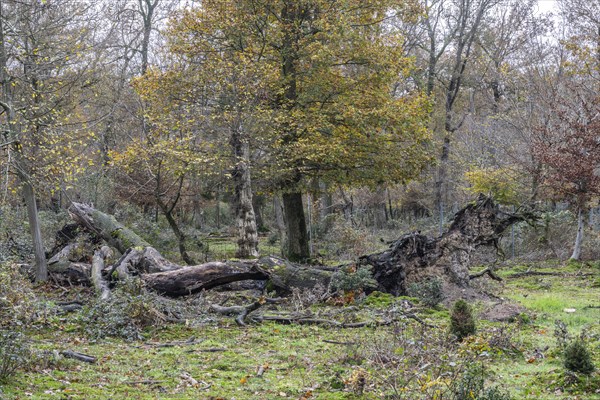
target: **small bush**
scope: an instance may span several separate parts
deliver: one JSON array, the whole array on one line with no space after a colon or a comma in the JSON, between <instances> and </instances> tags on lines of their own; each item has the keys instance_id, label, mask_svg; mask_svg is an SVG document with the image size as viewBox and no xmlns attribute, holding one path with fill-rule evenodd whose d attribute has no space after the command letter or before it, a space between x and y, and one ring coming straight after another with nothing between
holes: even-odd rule
<instances>
[{"instance_id":1,"label":"small bush","mask_svg":"<svg viewBox=\"0 0 600 400\"><path fill-rule=\"evenodd\" d=\"M409 296L418 298L421 302L423 304L428 307L434 307L440 303L443 299L442 280L436 277L419 282L412 283L407 290Z\"/></svg>"},{"instance_id":2,"label":"small bush","mask_svg":"<svg viewBox=\"0 0 600 400\"><path fill-rule=\"evenodd\" d=\"M450 324L450 332L460 340L473 334L476 332L475 320L470 307L464 300L458 300L453 307Z\"/></svg>"},{"instance_id":3,"label":"small bush","mask_svg":"<svg viewBox=\"0 0 600 400\"><path fill-rule=\"evenodd\" d=\"M372 277L371 268L369 265L357 268L351 267L352 268L343 269L333 275L331 281L332 288L347 291L358 291L368 289L373 289L377 287L377 282Z\"/></svg>"},{"instance_id":4,"label":"small bush","mask_svg":"<svg viewBox=\"0 0 600 400\"><path fill-rule=\"evenodd\" d=\"M146 292L136 280L122 282L112 293L112 295L108 301L97 300L83 315L84 328L87 334L96 339L110 336L123 338L127 340L141 340L141 331L144 327L165 322L165 314L159 310L156 304L156 296Z\"/></svg>"},{"instance_id":5,"label":"small bush","mask_svg":"<svg viewBox=\"0 0 600 400\"><path fill-rule=\"evenodd\" d=\"M567 346L564 351L564 365L567 370L585 374L590 374L596 369L592 361L590 353L583 340L577 339Z\"/></svg>"},{"instance_id":6,"label":"small bush","mask_svg":"<svg viewBox=\"0 0 600 400\"><path fill-rule=\"evenodd\" d=\"M30 325L37 319L40 312L40 305L34 292L31 284L19 270L17 265L9 263L0 264L0 327L10 327Z\"/></svg>"},{"instance_id":7,"label":"small bush","mask_svg":"<svg viewBox=\"0 0 600 400\"><path fill-rule=\"evenodd\" d=\"M452 396L453 400L511 400L510 394L496 387L485 388L484 384L486 375L487 373L483 365L475 364L468 367L459 380L454 384Z\"/></svg>"},{"instance_id":8,"label":"small bush","mask_svg":"<svg viewBox=\"0 0 600 400\"><path fill-rule=\"evenodd\" d=\"M6 382L9 377L13 375L16 370L24 366L29 358L30 353L28 344L24 336L18 332L4 330L0 330L0 382Z\"/></svg>"},{"instance_id":9,"label":"small bush","mask_svg":"<svg viewBox=\"0 0 600 400\"><path fill-rule=\"evenodd\" d=\"M555 320L555 328L553 334L557 342L557 346L558 346L560 350L564 350L571 341L571 337L564 322L560 320Z\"/></svg>"}]
</instances>

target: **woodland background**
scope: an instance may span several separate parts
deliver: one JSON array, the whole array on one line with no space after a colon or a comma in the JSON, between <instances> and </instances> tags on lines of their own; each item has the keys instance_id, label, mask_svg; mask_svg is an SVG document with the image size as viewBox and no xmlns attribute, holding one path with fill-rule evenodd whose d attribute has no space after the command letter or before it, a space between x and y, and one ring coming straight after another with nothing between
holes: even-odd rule
<instances>
[{"instance_id":1,"label":"woodland background","mask_svg":"<svg viewBox=\"0 0 600 400\"><path fill-rule=\"evenodd\" d=\"M355 2L291 4L255 1L195 2L147 0L121 2L3 1L1 8L0 51L2 102L2 258L37 253L38 279L44 279L43 256L52 246L52 237L70 201L84 201L134 224L162 251L187 263L226 256L256 256L256 232L263 236L262 252L280 252L295 260L349 258L395 236L384 231L440 230L458 208L480 191L492 196L507 209L533 203L544 213L542 234L518 226L505 246L508 255L593 257L594 246L581 250L584 224L597 231L598 129L599 3L574 0L557 1L554 15L538 12L537 1L478 0L403 2ZM33 233L33 247L24 232Z\"/></svg>"}]
</instances>

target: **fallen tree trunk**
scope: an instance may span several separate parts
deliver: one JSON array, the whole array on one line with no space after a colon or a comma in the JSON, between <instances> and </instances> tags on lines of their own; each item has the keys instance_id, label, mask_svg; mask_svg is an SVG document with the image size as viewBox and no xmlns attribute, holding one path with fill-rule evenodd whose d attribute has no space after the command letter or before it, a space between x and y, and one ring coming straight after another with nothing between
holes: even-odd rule
<instances>
[{"instance_id":1,"label":"fallen tree trunk","mask_svg":"<svg viewBox=\"0 0 600 400\"><path fill-rule=\"evenodd\" d=\"M396 295L404 295L411 284L434 278L442 279L445 284L464 288L469 286L470 277L469 270L477 254L481 254L481 248L495 253L499 252L498 244L503 232L510 226L517 222L536 219L532 212L514 213L506 213L501 211L490 198L480 195L476 202L468 205L457 213L448 230L436 239L416 232L404 235L390 245L389 249L383 252L363 256L359 258L359 264L372 267L373 277L378 283L378 290Z\"/></svg>"},{"instance_id":2,"label":"fallen tree trunk","mask_svg":"<svg viewBox=\"0 0 600 400\"><path fill-rule=\"evenodd\" d=\"M72 203L68 210L72 218L79 224L89 231L105 240L111 246L117 249L120 253L124 253L130 248L141 248L150 247L152 246L131 230L116 220L114 216L103 213L90 206L80 203Z\"/></svg>"},{"instance_id":3,"label":"fallen tree trunk","mask_svg":"<svg viewBox=\"0 0 600 400\"><path fill-rule=\"evenodd\" d=\"M110 289L107 282L102 275L102 272L105 266L105 260L112 255L112 250L107 246L102 246L102 248L96 251L93 258L92 262L91 275L91 279L94 286L97 294L100 296L101 300L107 300L110 296Z\"/></svg>"},{"instance_id":4,"label":"fallen tree trunk","mask_svg":"<svg viewBox=\"0 0 600 400\"><path fill-rule=\"evenodd\" d=\"M265 257L258 260L244 261L213 262L191 267L182 267L167 260L144 240L110 216L83 204L74 203L69 209L74 220L118 249L124 255L114 265L104 271L104 279L120 279L132 275L140 275L147 288L162 294L175 297L188 295L230 283L247 280L264 281L268 288L282 294L290 293L294 288L307 289L320 285L328 287L335 269L299 265L273 257ZM357 264L371 267L373 277L378 283L377 290L398 295L405 294L410 284L435 277L441 278L445 283L467 288L470 279L469 268L478 248L498 249L498 242L504 230L512 224L530 218L531 214L505 214L487 197L481 195L476 202L467 206L457 213L449 229L437 239L416 232L404 235L390 245L389 250L360 257Z\"/></svg>"}]
</instances>

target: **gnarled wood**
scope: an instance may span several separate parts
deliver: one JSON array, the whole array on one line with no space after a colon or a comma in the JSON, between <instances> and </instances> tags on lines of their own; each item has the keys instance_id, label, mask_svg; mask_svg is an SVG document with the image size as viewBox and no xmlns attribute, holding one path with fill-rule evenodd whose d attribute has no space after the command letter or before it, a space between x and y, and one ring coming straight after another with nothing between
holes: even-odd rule
<instances>
[{"instance_id":1,"label":"gnarled wood","mask_svg":"<svg viewBox=\"0 0 600 400\"><path fill-rule=\"evenodd\" d=\"M319 285L327 287L335 270L295 264L275 257L265 257L258 260L244 261L212 262L196 266L182 267L166 260L161 254L133 232L117 222L114 218L84 205L75 203L70 209L73 216L78 222L116 246L124 254L107 273L109 277L123 278L132 275L140 275L147 288L162 294L175 297L187 295L231 283L246 280L268 281L269 288L284 294L291 292L293 288L309 289ZM506 228L516 222L531 218L532 214L510 214L502 212L489 198L482 196L475 202L458 211L448 231L436 239L416 232L404 235L390 245L389 249L383 252L360 257L357 264L371 266L373 275L379 286L377 290L398 295L404 294L411 283L434 277L441 277L445 283L467 288L470 278L469 268L476 250L481 247L497 249L499 239Z\"/></svg>"},{"instance_id":2,"label":"gnarled wood","mask_svg":"<svg viewBox=\"0 0 600 400\"><path fill-rule=\"evenodd\" d=\"M440 277L449 284L467 288L470 279L469 268L476 251L483 246L498 251L498 243L504 231L514 223L536 218L532 213L513 214L504 212L488 197L480 195L476 202L468 205L457 213L448 230L439 237L435 238L423 235L418 232L407 234L392 243L389 249L383 252L359 257L359 264L373 267L373 275L379 286L377 290L399 295L405 294L409 285L432 277Z\"/></svg>"},{"instance_id":3,"label":"gnarled wood","mask_svg":"<svg viewBox=\"0 0 600 400\"><path fill-rule=\"evenodd\" d=\"M102 246L102 248L96 251L93 257L92 263L91 274L91 279L94 286L97 294L99 295L101 300L107 300L110 296L110 289L107 282L102 275L102 272L105 266L105 260L112 255L112 250L107 246Z\"/></svg>"}]
</instances>

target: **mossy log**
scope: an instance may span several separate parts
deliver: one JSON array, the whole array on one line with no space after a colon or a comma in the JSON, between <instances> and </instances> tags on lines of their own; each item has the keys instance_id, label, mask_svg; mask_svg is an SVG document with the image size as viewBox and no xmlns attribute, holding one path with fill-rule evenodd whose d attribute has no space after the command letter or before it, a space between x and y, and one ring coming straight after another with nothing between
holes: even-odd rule
<instances>
[{"instance_id":1,"label":"mossy log","mask_svg":"<svg viewBox=\"0 0 600 400\"><path fill-rule=\"evenodd\" d=\"M103 271L105 279L112 280L131 275L140 275L147 288L168 296L182 296L231 283L246 280L264 281L266 286L282 294L290 293L294 288L307 289L320 285L327 287L336 269L299 265L274 257L264 257L258 260L213 262L189 267L182 267L167 260L156 250L132 231L121 224L113 217L83 204L75 203L69 208L73 218L88 230L101 237L124 254L116 263ZM449 229L436 239L417 232L407 234L394 241L386 251L360 257L356 264L371 266L374 279L379 283L377 290L397 295L406 294L409 284L433 277L440 277L445 283L467 288L470 280L469 268L476 250L481 247L491 248L497 251L499 239L506 228L515 222L531 219L532 213L511 214L502 212L488 197L480 196L477 201L465 207L457 213Z\"/></svg>"},{"instance_id":2,"label":"mossy log","mask_svg":"<svg viewBox=\"0 0 600 400\"><path fill-rule=\"evenodd\" d=\"M133 231L117 221L114 216L102 212L82 203L72 203L68 210L72 218L86 229L105 240L109 245L117 249L120 253L124 253L130 248L139 248L152 247L149 243L144 240Z\"/></svg>"}]
</instances>

